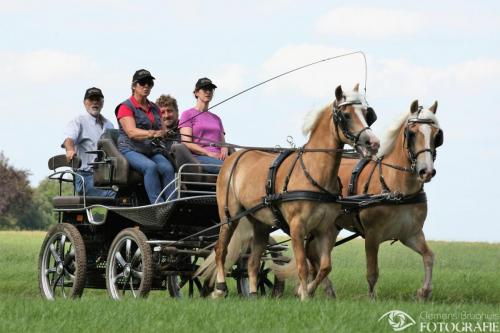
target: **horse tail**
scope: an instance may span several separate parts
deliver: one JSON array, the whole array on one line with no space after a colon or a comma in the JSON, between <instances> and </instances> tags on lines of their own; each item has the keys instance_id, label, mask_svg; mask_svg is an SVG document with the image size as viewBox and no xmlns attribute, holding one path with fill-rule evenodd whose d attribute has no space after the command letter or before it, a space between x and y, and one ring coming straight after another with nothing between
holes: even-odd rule
<instances>
[{"instance_id":1,"label":"horse tail","mask_svg":"<svg viewBox=\"0 0 500 333\"><path fill-rule=\"evenodd\" d=\"M253 236L253 228L250 222L246 218L242 218L239 222L228 245L225 266L226 273L235 264L242 255L246 253L250 246ZM215 259L215 252L213 249L210 255L209 255L196 271L194 276L198 276L208 283L210 287L214 286L217 273Z\"/></svg>"}]
</instances>

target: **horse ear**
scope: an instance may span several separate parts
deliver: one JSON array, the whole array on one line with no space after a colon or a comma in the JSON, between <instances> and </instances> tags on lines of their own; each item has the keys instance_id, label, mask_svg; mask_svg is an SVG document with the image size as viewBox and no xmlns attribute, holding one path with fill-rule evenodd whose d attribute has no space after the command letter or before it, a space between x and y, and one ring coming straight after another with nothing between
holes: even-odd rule
<instances>
[{"instance_id":1,"label":"horse ear","mask_svg":"<svg viewBox=\"0 0 500 333\"><path fill-rule=\"evenodd\" d=\"M438 103L436 100L431 107L428 109L435 114L437 110L438 104Z\"/></svg>"},{"instance_id":2,"label":"horse ear","mask_svg":"<svg viewBox=\"0 0 500 333\"><path fill-rule=\"evenodd\" d=\"M359 90L359 83L358 83L354 86L353 91L358 92Z\"/></svg>"},{"instance_id":3,"label":"horse ear","mask_svg":"<svg viewBox=\"0 0 500 333\"><path fill-rule=\"evenodd\" d=\"M414 100L411 105L410 110L412 114L418 111L419 107L418 100Z\"/></svg>"},{"instance_id":4,"label":"horse ear","mask_svg":"<svg viewBox=\"0 0 500 333\"><path fill-rule=\"evenodd\" d=\"M335 90L335 96L337 101L339 102L341 101L343 96L343 92L340 84Z\"/></svg>"}]
</instances>

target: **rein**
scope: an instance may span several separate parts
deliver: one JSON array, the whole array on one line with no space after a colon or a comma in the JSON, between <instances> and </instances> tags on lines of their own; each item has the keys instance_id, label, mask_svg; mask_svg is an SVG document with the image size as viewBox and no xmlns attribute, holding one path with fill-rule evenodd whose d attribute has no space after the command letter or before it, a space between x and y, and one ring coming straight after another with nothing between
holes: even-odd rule
<instances>
[{"instance_id":1,"label":"rein","mask_svg":"<svg viewBox=\"0 0 500 333\"><path fill-rule=\"evenodd\" d=\"M180 123L179 126L185 123L190 121L203 113L208 111L236 97L247 92L267 83L274 80L305 68L313 66L323 62L327 62L336 59L349 56L356 54L359 54L363 56L365 67L365 80L364 89L366 94L367 78L367 61L364 52L360 51L356 51L326 58L294 68L263 81L254 85L235 94L221 101L210 107L206 110L204 110Z\"/></svg>"}]
</instances>

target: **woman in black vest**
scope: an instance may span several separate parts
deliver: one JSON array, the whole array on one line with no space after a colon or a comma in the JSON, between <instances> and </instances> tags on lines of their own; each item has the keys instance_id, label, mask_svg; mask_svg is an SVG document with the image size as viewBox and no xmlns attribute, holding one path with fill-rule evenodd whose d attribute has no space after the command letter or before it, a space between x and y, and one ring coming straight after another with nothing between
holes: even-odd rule
<instances>
[{"instance_id":1,"label":"woman in black vest","mask_svg":"<svg viewBox=\"0 0 500 333\"><path fill-rule=\"evenodd\" d=\"M173 198L176 194L171 195L175 188L175 184L171 183L175 177L174 168L170 162L161 153L155 153L151 144L152 139L165 136L165 132L162 128L160 112L158 107L147 99L154 84L154 78L149 71L142 69L135 72L132 82L132 96L128 99L117 106L115 112L119 123L120 133L118 140L118 148L128 161L131 167L140 172L144 175L144 185L151 203L165 201L168 197ZM171 184L164 193L162 198L158 198L161 191L167 184Z\"/></svg>"}]
</instances>

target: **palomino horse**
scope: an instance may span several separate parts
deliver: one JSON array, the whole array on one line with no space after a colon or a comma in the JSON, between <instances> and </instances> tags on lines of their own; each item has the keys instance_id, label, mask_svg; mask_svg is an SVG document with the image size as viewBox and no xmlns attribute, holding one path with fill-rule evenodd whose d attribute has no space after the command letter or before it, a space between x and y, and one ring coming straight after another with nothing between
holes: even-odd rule
<instances>
[{"instance_id":1,"label":"palomino horse","mask_svg":"<svg viewBox=\"0 0 500 333\"><path fill-rule=\"evenodd\" d=\"M212 297L216 298L225 296L227 291L225 280L225 262L228 244L240 219L245 218L252 224L253 230L252 250L248 262L249 288L252 295L257 294L257 277L261 256L266 247L271 228L277 225L278 215L285 221L289 228L301 284L301 299L307 299L331 270L330 254L338 231L333 222L340 212L340 205L333 203L339 195L339 185L337 177L344 143L348 143L356 147L364 156L370 156L378 151L379 141L368 126L377 118L374 112L367 104L356 86L351 94L344 94L340 85L335 91L335 102L308 117L303 128L304 133L310 133L309 139L304 147L284 157L280 167L275 172L273 188L284 189L282 193L274 193L270 196L266 189L269 169L277 160L276 154L255 150L243 150L231 155L225 162L220 172L217 182L217 199L221 221L232 221L221 226L218 241L215 249L216 275L216 284ZM305 256L304 239L309 234L314 235L320 247L320 265L315 279L307 286L309 271Z\"/></svg>"},{"instance_id":2,"label":"palomino horse","mask_svg":"<svg viewBox=\"0 0 500 333\"><path fill-rule=\"evenodd\" d=\"M369 286L369 297L375 299L375 287L378 277L378 252L380 243L390 240L398 240L411 249L422 255L425 272L423 285L417 292L417 299L425 300L430 297L434 255L428 246L422 229L427 215L427 204L423 190L424 183L429 182L435 174L434 163L437 147L443 143L443 134L436 116L437 101L427 111L418 106L418 100L411 103L410 112L405 114L389 130L379 154L379 159L371 161L361 170L356 184L350 184L351 175L359 160L353 159L343 159L339 171L339 176L343 185L343 195L368 193L377 194L386 192L399 193L404 199L398 203L381 203L347 214L339 216L335 224L342 228L361 233L365 238L365 248L367 263L367 279ZM297 274L292 264L284 267L274 266L276 273L280 279ZM321 249L314 239L306 245L309 259L318 257ZM335 296L332 284L328 278L323 281L327 295ZM311 260L313 271L318 269L317 260ZM350 186L352 193L347 193Z\"/></svg>"}]
</instances>

